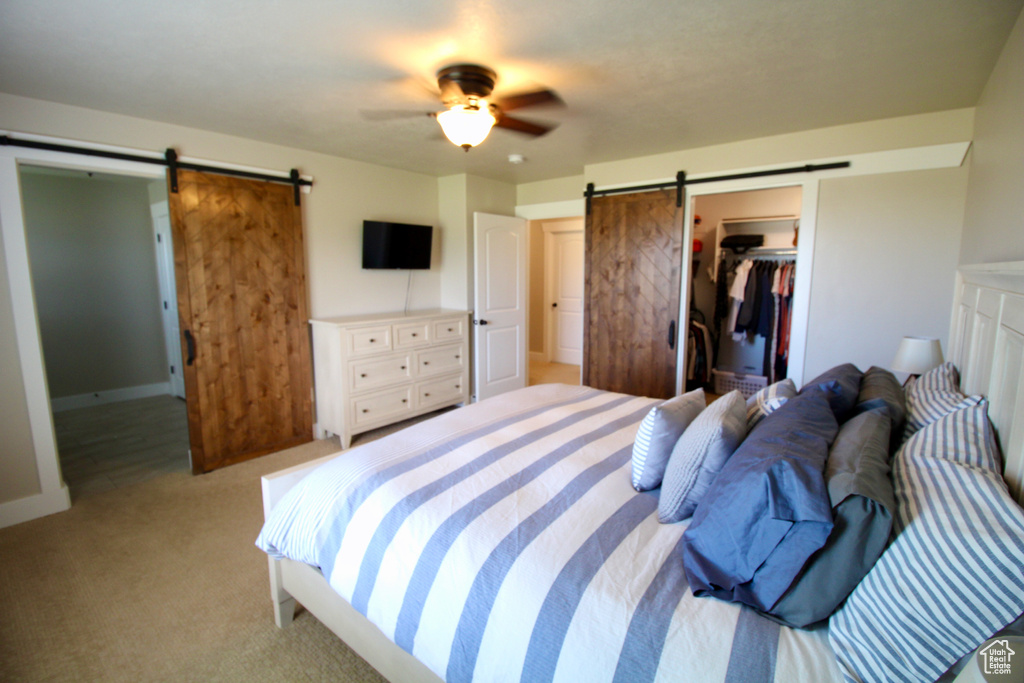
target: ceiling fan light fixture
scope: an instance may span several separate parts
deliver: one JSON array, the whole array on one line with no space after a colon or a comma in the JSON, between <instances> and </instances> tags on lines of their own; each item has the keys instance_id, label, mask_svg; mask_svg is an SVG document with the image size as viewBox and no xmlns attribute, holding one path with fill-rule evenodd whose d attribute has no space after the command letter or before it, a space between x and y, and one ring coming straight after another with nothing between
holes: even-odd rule
<instances>
[{"instance_id":1,"label":"ceiling fan light fixture","mask_svg":"<svg viewBox=\"0 0 1024 683\"><path fill-rule=\"evenodd\" d=\"M456 105L446 111L438 113L436 117L446 137L454 144L463 148L467 151L485 140L496 121L486 105L481 101L481 106Z\"/></svg>"}]
</instances>

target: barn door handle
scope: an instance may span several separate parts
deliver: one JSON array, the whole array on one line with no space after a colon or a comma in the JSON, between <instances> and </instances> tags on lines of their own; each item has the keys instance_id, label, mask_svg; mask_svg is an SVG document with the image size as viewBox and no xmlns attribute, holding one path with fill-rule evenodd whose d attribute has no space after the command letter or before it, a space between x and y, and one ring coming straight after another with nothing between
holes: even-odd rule
<instances>
[{"instance_id":1,"label":"barn door handle","mask_svg":"<svg viewBox=\"0 0 1024 683\"><path fill-rule=\"evenodd\" d=\"M195 341L193 336L189 330L185 330L184 335L187 347L187 357L186 364L189 366L193 365L195 358Z\"/></svg>"},{"instance_id":2,"label":"barn door handle","mask_svg":"<svg viewBox=\"0 0 1024 683\"><path fill-rule=\"evenodd\" d=\"M675 348L676 325L676 321L672 320L669 325L668 338L668 342L670 350Z\"/></svg>"}]
</instances>

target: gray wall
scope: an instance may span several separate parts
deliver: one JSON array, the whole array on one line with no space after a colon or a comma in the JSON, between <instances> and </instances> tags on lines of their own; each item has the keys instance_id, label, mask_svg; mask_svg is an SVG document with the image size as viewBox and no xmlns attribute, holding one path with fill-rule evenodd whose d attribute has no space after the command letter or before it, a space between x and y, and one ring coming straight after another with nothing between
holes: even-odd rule
<instances>
[{"instance_id":1,"label":"gray wall","mask_svg":"<svg viewBox=\"0 0 1024 683\"><path fill-rule=\"evenodd\" d=\"M960 259L961 264L984 263L1024 260L1024 14L1022 14L1011 34L978 104Z\"/></svg>"},{"instance_id":2,"label":"gray wall","mask_svg":"<svg viewBox=\"0 0 1024 683\"><path fill-rule=\"evenodd\" d=\"M21 173L27 238L50 395L57 398L164 382L169 379L163 335L147 180L93 176L68 176L28 171Z\"/></svg>"},{"instance_id":3,"label":"gray wall","mask_svg":"<svg viewBox=\"0 0 1024 683\"><path fill-rule=\"evenodd\" d=\"M872 365L889 367L903 335L933 336L942 340L943 353L948 353L947 341L968 171L965 167L829 179L821 182L820 186L804 381L837 364L850 361L865 370Z\"/></svg>"}]
</instances>

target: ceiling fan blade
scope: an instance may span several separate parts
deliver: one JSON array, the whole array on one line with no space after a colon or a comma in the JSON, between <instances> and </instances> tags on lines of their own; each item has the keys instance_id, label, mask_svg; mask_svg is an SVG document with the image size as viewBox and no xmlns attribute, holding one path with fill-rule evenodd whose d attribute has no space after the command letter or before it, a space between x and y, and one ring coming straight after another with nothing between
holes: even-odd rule
<instances>
[{"instance_id":1,"label":"ceiling fan blade","mask_svg":"<svg viewBox=\"0 0 1024 683\"><path fill-rule=\"evenodd\" d=\"M544 126L504 115L500 115L494 126L518 132L535 136L541 136L552 130L555 126Z\"/></svg>"},{"instance_id":2,"label":"ceiling fan blade","mask_svg":"<svg viewBox=\"0 0 1024 683\"><path fill-rule=\"evenodd\" d=\"M564 105L564 103L558 95L550 90L545 89L536 91L509 95L496 100L494 104L503 111L510 111L521 108L526 107L550 104L551 105Z\"/></svg>"},{"instance_id":3,"label":"ceiling fan blade","mask_svg":"<svg viewBox=\"0 0 1024 683\"><path fill-rule=\"evenodd\" d=\"M383 109L379 110L359 110L360 117L366 120L373 121L386 121L415 118L435 115L435 112L430 112L410 110L396 110Z\"/></svg>"}]
</instances>

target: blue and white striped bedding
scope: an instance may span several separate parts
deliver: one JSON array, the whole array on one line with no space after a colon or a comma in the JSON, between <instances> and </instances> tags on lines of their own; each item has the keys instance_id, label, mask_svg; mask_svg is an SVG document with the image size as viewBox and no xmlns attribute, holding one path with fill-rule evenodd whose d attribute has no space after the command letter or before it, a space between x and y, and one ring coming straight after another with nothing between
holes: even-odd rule
<instances>
[{"instance_id":1,"label":"blue and white striped bedding","mask_svg":"<svg viewBox=\"0 0 1024 683\"><path fill-rule=\"evenodd\" d=\"M318 566L334 589L387 635L447 681L837 681L842 679L824 629L800 631L781 626L737 605L692 596L683 571L679 542L686 524L664 525L657 521L657 491L638 493L630 485L630 456L638 425L656 401L578 387L544 385L514 392L455 411L339 455L293 488L274 510L256 543L268 553Z\"/></svg>"}]
</instances>

